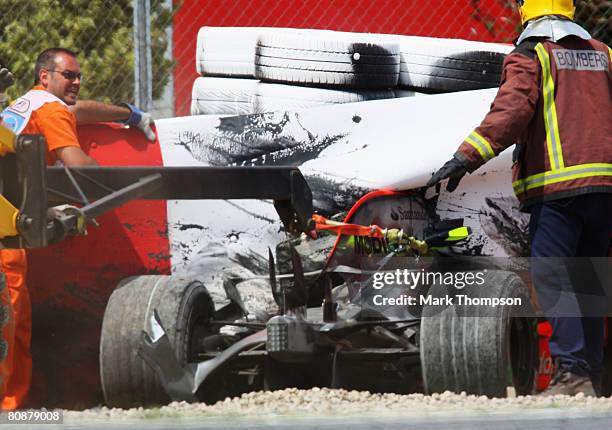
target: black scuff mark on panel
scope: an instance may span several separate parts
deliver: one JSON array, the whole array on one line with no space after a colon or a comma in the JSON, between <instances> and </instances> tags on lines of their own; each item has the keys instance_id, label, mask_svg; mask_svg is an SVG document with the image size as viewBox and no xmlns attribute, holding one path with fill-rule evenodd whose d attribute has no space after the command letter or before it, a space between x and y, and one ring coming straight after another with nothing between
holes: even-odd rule
<instances>
[{"instance_id":1,"label":"black scuff mark on panel","mask_svg":"<svg viewBox=\"0 0 612 430\"><path fill-rule=\"evenodd\" d=\"M256 275L263 275L268 273L268 261L260 255L249 250L245 253L237 253L231 256L229 260L236 263L250 271Z\"/></svg>"},{"instance_id":2,"label":"black scuff mark on panel","mask_svg":"<svg viewBox=\"0 0 612 430\"><path fill-rule=\"evenodd\" d=\"M206 145L206 139L199 133L191 131L184 131L179 133L178 140L175 145L185 148L190 154L196 156L191 149L202 147Z\"/></svg>"},{"instance_id":3,"label":"black scuff mark on panel","mask_svg":"<svg viewBox=\"0 0 612 430\"><path fill-rule=\"evenodd\" d=\"M177 244L172 247L176 248L181 256L181 260L186 263L190 261L190 257L193 252L193 244L191 244L184 242L178 242Z\"/></svg>"},{"instance_id":4,"label":"black scuff mark on panel","mask_svg":"<svg viewBox=\"0 0 612 430\"><path fill-rule=\"evenodd\" d=\"M448 203L447 206L446 211L449 212L458 213L463 214L464 218L465 216L474 215L479 215L480 211L470 208L465 207L459 204L452 203Z\"/></svg>"},{"instance_id":5,"label":"black scuff mark on panel","mask_svg":"<svg viewBox=\"0 0 612 430\"><path fill-rule=\"evenodd\" d=\"M232 165L247 166L298 166L309 160L317 158L323 150L344 137L344 135L337 135L335 136L326 136L319 141L304 143L294 141L286 145L286 148L253 158L240 160L238 158Z\"/></svg>"},{"instance_id":6,"label":"black scuff mark on panel","mask_svg":"<svg viewBox=\"0 0 612 430\"><path fill-rule=\"evenodd\" d=\"M243 135L246 139L255 139L268 132L271 136L278 136L290 121L290 112L284 112L279 120L275 120L279 115L275 113L268 113L248 115L244 115L221 118L219 125L216 127L220 132Z\"/></svg>"},{"instance_id":7,"label":"black scuff mark on panel","mask_svg":"<svg viewBox=\"0 0 612 430\"><path fill-rule=\"evenodd\" d=\"M487 197L479 218L482 228L487 235L504 249L509 256L526 257L530 255L530 250L528 232L529 215L520 212L518 201L515 197L507 197L491 198Z\"/></svg>"},{"instance_id":8,"label":"black scuff mark on panel","mask_svg":"<svg viewBox=\"0 0 612 430\"><path fill-rule=\"evenodd\" d=\"M123 223L123 227L130 231L135 231L135 227L134 224L128 223Z\"/></svg>"},{"instance_id":9,"label":"black scuff mark on panel","mask_svg":"<svg viewBox=\"0 0 612 430\"><path fill-rule=\"evenodd\" d=\"M357 186L346 180L335 180L332 178L316 175L310 175L306 177L307 182L311 189L313 196L313 207L322 215L329 216L349 210L354 204L358 200L364 195L373 190Z\"/></svg>"},{"instance_id":10,"label":"black scuff mark on panel","mask_svg":"<svg viewBox=\"0 0 612 430\"><path fill-rule=\"evenodd\" d=\"M178 227L179 232L180 231L185 231L194 229L201 230L208 230L208 227L202 226L203 225L189 223L185 224L178 222L180 223L175 223L175 227Z\"/></svg>"},{"instance_id":11,"label":"black scuff mark on panel","mask_svg":"<svg viewBox=\"0 0 612 430\"><path fill-rule=\"evenodd\" d=\"M279 222L278 220L269 218L265 216L256 213L248 210L244 208L238 204L226 200L226 203L247 214L251 216L256 219L262 220L272 224Z\"/></svg>"},{"instance_id":12,"label":"black scuff mark on panel","mask_svg":"<svg viewBox=\"0 0 612 430\"><path fill-rule=\"evenodd\" d=\"M359 115L355 115L352 117L352 121L355 123L360 123L362 119Z\"/></svg>"},{"instance_id":13,"label":"black scuff mark on panel","mask_svg":"<svg viewBox=\"0 0 612 430\"><path fill-rule=\"evenodd\" d=\"M301 125L297 113L284 112L247 115L221 118L215 132L205 134L189 131L185 131L178 134L178 140L175 145L185 147L195 159L207 164L215 166L230 166L234 165L247 166L299 165L318 156L323 150L347 135L341 134L318 136L311 132ZM292 136L288 129L291 124L295 132L295 125L300 126L302 136Z\"/></svg>"},{"instance_id":14,"label":"black scuff mark on panel","mask_svg":"<svg viewBox=\"0 0 612 430\"><path fill-rule=\"evenodd\" d=\"M309 160L315 159L328 147L348 137L349 133L318 136L303 126L297 113L277 112L221 118L215 132L205 133L196 133L188 131L179 134L180 145L188 145L194 158L206 164L222 166L280 166L285 165L298 166ZM336 178L324 173L320 175L304 174L313 193L315 209L324 214L332 215L349 209L360 197L373 189L352 185L352 180L344 178ZM230 202L234 206L254 217L272 223L277 221L250 211Z\"/></svg>"},{"instance_id":15,"label":"black scuff mark on panel","mask_svg":"<svg viewBox=\"0 0 612 430\"><path fill-rule=\"evenodd\" d=\"M484 256L483 249L487 242L486 239L481 236L479 237L471 237L464 245L460 246L460 254L464 255L475 256Z\"/></svg>"},{"instance_id":16,"label":"black scuff mark on panel","mask_svg":"<svg viewBox=\"0 0 612 430\"><path fill-rule=\"evenodd\" d=\"M300 120L298 112L297 114L296 112L295 117L296 123L301 127L303 131L307 133L309 140L310 141L314 141L316 138L316 136L305 127L302 124Z\"/></svg>"}]
</instances>

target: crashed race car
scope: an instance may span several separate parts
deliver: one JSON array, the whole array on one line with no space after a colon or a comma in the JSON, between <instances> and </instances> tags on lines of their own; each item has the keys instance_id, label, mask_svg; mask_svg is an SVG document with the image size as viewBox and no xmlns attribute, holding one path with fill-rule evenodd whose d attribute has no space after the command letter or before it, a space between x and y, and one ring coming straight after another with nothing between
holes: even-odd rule
<instances>
[{"instance_id":1,"label":"crashed race car","mask_svg":"<svg viewBox=\"0 0 612 430\"><path fill-rule=\"evenodd\" d=\"M545 388L551 372L550 357L542 353L538 314L532 307L528 271L512 266L513 259L528 256L527 216L519 211L510 182L511 155L507 151L464 180L452 195L441 187L425 189L427 180L489 109L495 89L414 98L366 102L296 111L236 116L212 116L163 120L156 123L165 161L177 165L232 166L298 166L312 192L317 225L315 240L309 230L291 237L271 218L269 201L176 202L168 212L177 227L170 231L173 244L173 275L126 278L111 295L104 317L100 353L101 383L107 405L124 407L180 400L212 402L248 391L294 387L330 386L384 392L442 392L446 390L504 398L510 386L519 395ZM452 275L453 283L429 279L408 287L392 277L395 273ZM458 287L458 274L479 276L481 288ZM502 299L514 299L513 305L473 306L456 297L464 294L481 303L502 303ZM432 297L430 302L420 302L418 297Z\"/></svg>"},{"instance_id":2,"label":"crashed race car","mask_svg":"<svg viewBox=\"0 0 612 430\"><path fill-rule=\"evenodd\" d=\"M435 301L447 296L445 285L417 285L429 288L429 294L414 294L412 307L404 293L416 290L391 280L382 290L375 282L376 274L408 268L417 273L465 271L465 263L450 256L425 257L468 238L469 234L461 219L429 221L435 218L430 205L419 193L371 192L356 203L341 223L316 216L318 235L330 230L337 233L313 239L303 235L278 244L275 257L269 251L269 275L255 281L269 282L269 292L276 306L275 315L249 313L240 292L245 279L225 277L222 282L226 300L220 301L202 282L167 276L143 276L125 280L111 295L104 318L101 348L101 377L107 403L116 407L168 402L168 400L213 401L245 391L291 387L306 388L317 386L402 392L441 392L447 390L499 397L505 396L507 387L512 385L520 395L533 392L538 361L537 322L525 309L530 302L528 288L516 274L501 270L484 270L481 289L474 295L482 299L513 298L524 302L523 314L512 306L482 307L471 316L464 313L471 307L453 303L442 307ZM402 207L411 217L401 216L393 209ZM328 250L327 258L317 257Z\"/></svg>"},{"instance_id":3,"label":"crashed race car","mask_svg":"<svg viewBox=\"0 0 612 430\"><path fill-rule=\"evenodd\" d=\"M172 231L181 263L171 276L138 276L122 281L109 299L103 322L100 353L101 383L107 405L124 407L180 400L211 402L247 391L293 387L325 386L400 392L441 392L447 390L502 397L511 385L518 394L532 394L539 363L537 319L529 308L530 293L522 277L501 267L481 266L472 256L525 256L524 217L512 203L507 154L472 177L466 178L454 196L422 185L489 106L495 91L481 90L456 96L447 94L417 99L381 101L312 109L308 111L157 121L164 160L179 160L178 165L238 166L298 165L312 191L318 224L316 240L310 231L287 238L277 222L271 222L266 201L224 204L187 202L173 211L183 225L201 226L199 235L179 229ZM424 273L482 272L485 287L470 293L477 299L520 298L524 306L477 307L477 314L458 302L441 306L433 302L402 306L399 300L409 292L441 299L453 293L453 286L425 282L412 289L393 281L375 289L376 273L393 273L397 270ZM443 105L449 111L459 96L471 108L457 114L449 128L431 127ZM422 133L438 143L427 150L399 144L397 136L414 136ZM372 139L381 129L387 130L388 140ZM399 127L389 136L390 123ZM179 253L196 248L198 253ZM393 153L392 157L372 155Z\"/></svg>"}]
</instances>

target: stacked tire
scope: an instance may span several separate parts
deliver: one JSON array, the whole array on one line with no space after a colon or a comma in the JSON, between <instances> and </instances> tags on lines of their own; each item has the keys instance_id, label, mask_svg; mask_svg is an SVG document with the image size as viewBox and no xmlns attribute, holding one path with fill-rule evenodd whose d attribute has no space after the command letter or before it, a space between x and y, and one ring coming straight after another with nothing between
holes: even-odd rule
<instances>
[{"instance_id":1,"label":"stacked tire","mask_svg":"<svg viewBox=\"0 0 612 430\"><path fill-rule=\"evenodd\" d=\"M373 43L365 41L352 42L351 40L324 38L311 39L291 34L261 35L256 45L255 62L255 77L264 81L323 87L362 89L388 89L398 85L400 66L399 44L394 43Z\"/></svg>"},{"instance_id":2,"label":"stacked tire","mask_svg":"<svg viewBox=\"0 0 612 430\"><path fill-rule=\"evenodd\" d=\"M192 115L220 114L239 115L252 113L252 103L257 87L258 81L253 79L239 78L234 79L219 77L198 77L194 83L192 94L192 98L191 111Z\"/></svg>"},{"instance_id":3,"label":"stacked tire","mask_svg":"<svg viewBox=\"0 0 612 430\"><path fill-rule=\"evenodd\" d=\"M238 115L283 110L294 110L329 104L346 103L411 96L417 94L452 92L497 87L501 78L502 61L512 47L506 45L450 39L392 35L281 28L255 28L203 27L198 34L196 68L201 77L196 79L193 87L191 115L209 114Z\"/></svg>"},{"instance_id":4,"label":"stacked tire","mask_svg":"<svg viewBox=\"0 0 612 430\"><path fill-rule=\"evenodd\" d=\"M513 49L510 45L443 38L381 35L369 36L377 40L389 40L398 43L400 47L400 73L398 86L427 93L442 93L473 90L496 87L500 84L503 61L506 55Z\"/></svg>"}]
</instances>

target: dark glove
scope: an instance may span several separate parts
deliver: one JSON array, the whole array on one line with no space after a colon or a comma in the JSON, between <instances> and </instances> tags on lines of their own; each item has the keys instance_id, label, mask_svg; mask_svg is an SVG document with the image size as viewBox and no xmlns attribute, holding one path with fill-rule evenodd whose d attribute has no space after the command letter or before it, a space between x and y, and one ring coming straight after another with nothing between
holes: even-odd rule
<instances>
[{"instance_id":1,"label":"dark glove","mask_svg":"<svg viewBox=\"0 0 612 430\"><path fill-rule=\"evenodd\" d=\"M447 192L453 192L457 187L462 178L467 172L466 166L459 160L453 157L453 158L445 163L439 170L435 172L426 185L428 187L432 186L445 179L450 178L446 188Z\"/></svg>"},{"instance_id":2,"label":"dark glove","mask_svg":"<svg viewBox=\"0 0 612 430\"><path fill-rule=\"evenodd\" d=\"M154 142L156 138L155 133L150 126L154 123L150 114L142 111L137 107L125 102L118 103L130 109L130 117L126 121L127 124L132 127L138 127L145 135L147 139Z\"/></svg>"},{"instance_id":3,"label":"dark glove","mask_svg":"<svg viewBox=\"0 0 612 430\"><path fill-rule=\"evenodd\" d=\"M6 96L3 94L7 88L14 84L14 80L13 75L8 69L3 67L0 64L0 103L6 101Z\"/></svg>"}]
</instances>

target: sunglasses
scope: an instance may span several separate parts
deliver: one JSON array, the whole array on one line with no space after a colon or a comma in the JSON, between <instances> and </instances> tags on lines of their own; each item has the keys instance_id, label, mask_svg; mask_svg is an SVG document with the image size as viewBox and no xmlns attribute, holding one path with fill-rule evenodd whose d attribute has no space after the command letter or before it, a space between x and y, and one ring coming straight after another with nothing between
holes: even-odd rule
<instances>
[{"instance_id":1,"label":"sunglasses","mask_svg":"<svg viewBox=\"0 0 612 430\"><path fill-rule=\"evenodd\" d=\"M70 81L73 81L77 79L82 80L82 75L79 71L78 73L73 71L67 70L61 71L49 69L45 69L49 72L55 72L59 73L66 79Z\"/></svg>"}]
</instances>

